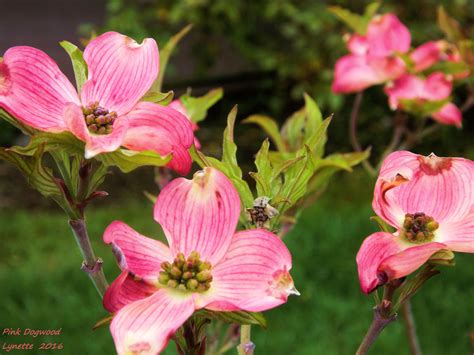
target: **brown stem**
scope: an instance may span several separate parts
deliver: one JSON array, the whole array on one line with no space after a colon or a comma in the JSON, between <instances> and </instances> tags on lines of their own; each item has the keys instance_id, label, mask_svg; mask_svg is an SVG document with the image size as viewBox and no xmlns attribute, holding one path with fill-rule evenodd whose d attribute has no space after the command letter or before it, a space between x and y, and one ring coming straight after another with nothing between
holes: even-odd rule
<instances>
[{"instance_id":1,"label":"brown stem","mask_svg":"<svg viewBox=\"0 0 474 355\"><path fill-rule=\"evenodd\" d=\"M380 167L384 159L391 153L396 150L400 142L402 136L405 130L406 120L406 115L399 111L398 110L394 118L394 127L392 136L391 140L389 144L384 151L377 166Z\"/></svg>"},{"instance_id":2,"label":"brown stem","mask_svg":"<svg viewBox=\"0 0 474 355\"><path fill-rule=\"evenodd\" d=\"M403 316L403 318L411 352L414 355L421 355L422 353L419 341L416 330L415 320L412 312L412 308L410 300L408 300L403 303L401 307Z\"/></svg>"},{"instance_id":3,"label":"brown stem","mask_svg":"<svg viewBox=\"0 0 474 355\"><path fill-rule=\"evenodd\" d=\"M349 134L350 141L352 146L355 151L360 152L363 150L358 140L357 133L357 122L359 114L363 96L363 92L361 91L356 94L351 113L350 117ZM362 163L364 168L371 176L375 176L376 172L373 166L366 159Z\"/></svg>"}]
</instances>

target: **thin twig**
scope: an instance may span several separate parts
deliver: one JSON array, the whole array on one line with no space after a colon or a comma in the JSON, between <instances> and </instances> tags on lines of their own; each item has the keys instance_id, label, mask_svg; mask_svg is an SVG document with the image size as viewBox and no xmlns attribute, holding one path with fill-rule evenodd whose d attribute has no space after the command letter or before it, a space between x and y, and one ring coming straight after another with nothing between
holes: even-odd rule
<instances>
[{"instance_id":1,"label":"thin twig","mask_svg":"<svg viewBox=\"0 0 474 355\"><path fill-rule=\"evenodd\" d=\"M421 355L422 353L418 337L417 335L415 322L413 314L410 300L406 300L401 306L403 318L411 352L414 355Z\"/></svg>"},{"instance_id":2,"label":"thin twig","mask_svg":"<svg viewBox=\"0 0 474 355\"><path fill-rule=\"evenodd\" d=\"M362 152L362 148L358 140L357 135L357 122L359 114L363 96L363 92L361 91L356 94L355 98L350 117L349 134L351 144L354 150L358 152ZM365 160L361 163L365 169L372 177L376 175L376 171L369 161Z\"/></svg>"}]
</instances>

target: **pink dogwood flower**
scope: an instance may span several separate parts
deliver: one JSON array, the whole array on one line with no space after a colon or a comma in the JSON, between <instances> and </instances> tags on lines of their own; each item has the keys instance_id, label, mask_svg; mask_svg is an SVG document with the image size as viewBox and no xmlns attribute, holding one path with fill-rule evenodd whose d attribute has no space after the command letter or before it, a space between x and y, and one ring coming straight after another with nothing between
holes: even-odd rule
<instances>
[{"instance_id":1,"label":"pink dogwood flower","mask_svg":"<svg viewBox=\"0 0 474 355\"><path fill-rule=\"evenodd\" d=\"M154 208L154 218L161 226L169 243L169 247L156 240L145 237L120 221L113 222L104 232L104 241L112 246L123 273L110 286L104 297L104 307L115 314L110 327L118 354L129 354L135 352L142 354L156 354L164 349L173 333L197 310L204 308L215 311L262 311L276 307L286 302L289 295L297 293L289 271L292 266L291 255L282 241L275 235L267 230L257 229L235 232L240 212L240 200L237 192L228 178L220 172L212 168L207 168L195 174L192 180L178 178L169 183L159 195Z\"/></svg>"},{"instance_id":2,"label":"pink dogwood flower","mask_svg":"<svg viewBox=\"0 0 474 355\"><path fill-rule=\"evenodd\" d=\"M368 26L366 35L353 34L347 41L347 47L351 53L342 57L336 62L334 78L332 89L334 93L351 93L361 91L371 86L383 83L396 78L403 74L406 70L406 66L403 60L396 55L409 51L411 40L411 36L408 30L395 15L389 13L382 16L377 16L372 19Z\"/></svg>"},{"instance_id":3,"label":"pink dogwood flower","mask_svg":"<svg viewBox=\"0 0 474 355\"><path fill-rule=\"evenodd\" d=\"M192 120L183 104L180 99L175 99L167 106L183 114L190 122L192 126L193 131L195 132L199 130L199 126L194 122ZM197 150L201 149L201 144L197 137L194 137L194 144Z\"/></svg>"},{"instance_id":4,"label":"pink dogwood flower","mask_svg":"<svg viewBox=\"0 0 474 355\"><path fill-rule=\"evenodd\" d=\"M85 157L90 158L104 152L112 152L122 146L135 151L152 150L162 154L174 154L169 166L183 174L189 171L191 164L191 158L187 150L193 143L193 132L189 122L180 112L154 103L141 101L157 77L159 68L159 54L156 42L148 37L140 45L132 39L116 32L108 32L93 40L88 44L84 52L84 59L88 68L88 77L79 94L53 60L45 53L32 47L22 46L10 48L0 60L0 106L25 124L42 131L53 132L69 131L78 138L86 143Z\"/></svg>"},{"instance_id":5,"label":"pink dogwood flower","mask_svg":"<svg viewBox=\"0 0 474 355\"><path fill-rule=\"evenodd\" d=\"M384 160L374 191L373 207L378 216L397 230L395 234L380 232L374 233L365 239L356 257L360 283L363 292L368 293L389 281L407 276L425 263L435 253L443 249L459 252L474 253L474 162L463 158L442 158L432 154L426 157L406 151L399 151L391 154Z\"/></svg>"},{"instance_id":6,"label":"pink dogwood flower","mask_svg":"<svg viewBox=\"0 0 474 355\"><path fill-rule=\"evenodd\" d=\"M452 91L452 81L443 72L434 72L425 79L415 75L410 74L406 74L385 87L385 91L389 98L389 104L392 109L403 109L403 104L402 100L415 100L421 105L427 102L444 100L448 98ZM462 114L460 110L455 104L449 102L444 105L436 112L432 113L432 118L443 124L452 125L459 127L462 125Z\"/></svg>"}]
</instances>

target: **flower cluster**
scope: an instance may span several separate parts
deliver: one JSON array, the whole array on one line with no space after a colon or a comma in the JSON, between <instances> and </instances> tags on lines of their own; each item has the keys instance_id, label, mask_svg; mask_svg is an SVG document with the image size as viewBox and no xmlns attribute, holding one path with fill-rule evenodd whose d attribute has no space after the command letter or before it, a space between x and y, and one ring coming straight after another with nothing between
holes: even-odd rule
<instances>
[{"instance_id":1,"label":"flower cluster","mask_svg":"<svg viewBox=\"0 0 474 355\"><path fill-rule=\"evenodd\" d=\"M444 41L431 41L423 44L415 49L411 49L411 36L407 27L393 14L387 14L374 16L369 23L365 35L355 33L347 36L346 43L350 54L344 56L338 60L335 66L335 77L331 89L336 93L352 93L362 91L373 85L385 84L385 92L389 98L389 104L392 109L400 109L411 111L414 106L425 106L432 118L443 124L461 126L462 116L460 109L449 99L453 89L453 80L464 78L470 74L468 68L454 75L448 74L436 68L436 64L443 62L460 63L462 60L456 47Z\"/></svg>"},{"instance_id":2,"label":"flower cluster","mask_svg":"<svg viewBox=\"0 0 474 355\"><path fill-rule=\"evenodd\" d=\"M422 156L406 151L397 151L388 156L383 163L374 191L373 207L377 215L397 231L393 234L386 232L377 232L366 238L357 255L360 284L364 293L370 293L376 288L392 280L407 276L429 260L431 256L441 250L474 253L474 162L463 158L442 158L434 155Z\"/></svg>"}]
</instances>

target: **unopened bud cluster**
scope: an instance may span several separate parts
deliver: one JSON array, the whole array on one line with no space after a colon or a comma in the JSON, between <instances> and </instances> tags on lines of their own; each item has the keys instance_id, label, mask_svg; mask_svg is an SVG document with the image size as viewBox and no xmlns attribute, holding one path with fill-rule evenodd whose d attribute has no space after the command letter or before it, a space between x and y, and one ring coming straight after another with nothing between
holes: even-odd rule
<instances>
[{"instance_id":1,"label":"unopened bud cluster","mask_svg":"<svg viewBox=\"0 0 474 355\"><path fill-rule=\"evenodd\" d=\"M112 132L113 124L117 117L117 113L113 111L111 112L104 108L100 106L98 102L95 102L85 107L82 108L86 124L88 128L91 133L103 135L108 134Z\"/></svg>"},{"instance_id":2,"label":"unopened bud cluster","mask_svg":"<svg viewBox=\"0 0 474 355\"><path fill-rule=\"evenodd\" d=\"M200 254L196 251L192 251L186 260L185 255L179 252L173 262L174 263L164 262L161 265L162 270L159 275L159 283L166 286L184 291L201 292L207 291L210 287L212 280L211 270L212 266L209 262L200 260Z\"/></svg>"},{"instance_id":3,"label":"unopened bud cluster","mask_svg":"<svg viewBox=\"0 0 474 355\"><path fill-rule=\"evenodd\" d=\"M439 225L432 217L428 216L424 213L419 212L419 213L412 214L406 213L403 225L403 229L400 233L400 236L411 242L416 243L421 243L431 241L434 237L434 231L438 229Z\"/></svg>"}]
</instances>

